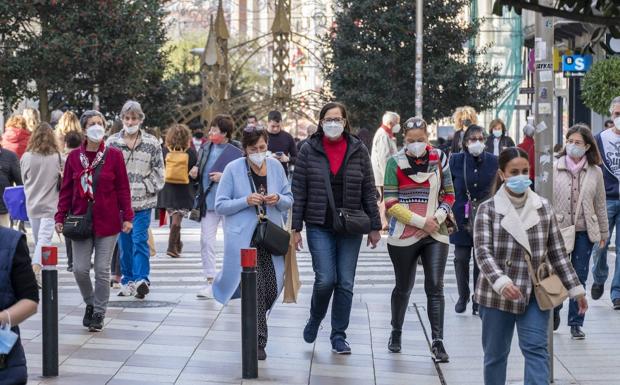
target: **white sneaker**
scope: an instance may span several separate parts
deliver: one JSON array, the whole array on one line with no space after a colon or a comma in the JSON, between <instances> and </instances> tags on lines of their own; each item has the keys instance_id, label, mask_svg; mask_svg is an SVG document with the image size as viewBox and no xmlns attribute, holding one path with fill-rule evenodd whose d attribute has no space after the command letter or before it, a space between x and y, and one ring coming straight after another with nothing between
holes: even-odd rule
<instances>
[{"instance_id":1,"label":"white sneaker","mask_svg":"<svg viewBox=\"0 0 620 385\"><path fill-rule=\"evenodd\" d=\"M212 286L213 285L209 284L202 289L196 294L196 297L200 299L212 299L214 298L213 293Z\"/></svg>"},{"instance_id":2,"label":"white sneaker","mask_svg":"<svg viewBox=\"0 0 620 385\"><path fill-rule=\"evenodd\" d=\"M125 285L121 285L121 288L117 296L121 296L130 297L135 295L136 290L134 282L130 282Z\"/></svg>"}]
</instances>

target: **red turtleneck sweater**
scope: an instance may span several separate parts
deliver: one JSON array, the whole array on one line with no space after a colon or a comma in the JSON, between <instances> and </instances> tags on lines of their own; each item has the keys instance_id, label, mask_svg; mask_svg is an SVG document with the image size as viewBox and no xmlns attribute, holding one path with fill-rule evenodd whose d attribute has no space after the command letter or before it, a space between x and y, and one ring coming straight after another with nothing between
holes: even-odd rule
<instances>
[{"instance_id":1,"label":"red turtleneck sweater","mask_svg":"<svg viewBox=\"0 0 620 385\"><path fill-rule=\"evenodd\" d=\"M323 136L323 145L324 149L329 161L331 173L334 175L336 175L341 167L345 157L347 149L347 142L343 134L340 138L334 141L329 140L326 136Z\"/></svg>"}]
</instances>

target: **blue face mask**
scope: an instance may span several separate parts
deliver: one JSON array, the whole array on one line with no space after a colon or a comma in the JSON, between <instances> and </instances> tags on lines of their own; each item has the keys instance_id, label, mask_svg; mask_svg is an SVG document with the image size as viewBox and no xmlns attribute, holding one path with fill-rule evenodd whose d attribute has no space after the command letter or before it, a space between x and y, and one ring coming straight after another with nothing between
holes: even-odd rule
<instances>
[{"instance_id":1,"label":"blue face mask","mask_svg":"<svg viewBox=\"0 0 620 385\"><path fill-rule=\"evenodd\" d=\"M506 179L506 187L516 194L521 194L525 193L532 183L528 175L517 175Z\"/></svg>"},{"instance_id":2,"label":"blue face mask","mask_svg":"<svg viewBox=\"0 0 620 385\"><path fill-rule=\"evenodd\" d=\"M18 338L17 334L11 330L10 324L7 324L0 326L0 354L8 355L12 349Z\"/></svg>"}]
</instances>

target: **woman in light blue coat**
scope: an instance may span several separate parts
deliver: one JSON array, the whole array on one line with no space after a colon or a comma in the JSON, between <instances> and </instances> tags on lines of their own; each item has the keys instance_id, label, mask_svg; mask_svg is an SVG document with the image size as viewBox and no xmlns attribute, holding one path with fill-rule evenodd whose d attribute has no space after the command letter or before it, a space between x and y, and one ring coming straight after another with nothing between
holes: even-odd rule
<instances>
[{"instance_id":1,"label":"woman in light blue coat","mask_svg":"<svg viewBox=\"0 0 620 385\"><path fill-rule=\"evenodd\" d=\"M215 299L223 304L227 304L230 299L239 298L239 289L241 268L240 263L240 249L256 246L252 244L252 237L257 224L257 210L262 207L270 221L284 228L283 216L292 206L293 198L286 175L279 161L267 157L267 132L260 127L248 127L243 131L242 144L246 157L235 160L226 167L220 180L216 195L215 212L224 217L224 228L225 240L223 265L213 284L213 292ZM258 358L262 360L266 359L267 328L266 315L275 302L283 287L284 277L284 256L270 255L265 249L257 247L257 299L258 327Z\"/></svg>"}]
</instances>

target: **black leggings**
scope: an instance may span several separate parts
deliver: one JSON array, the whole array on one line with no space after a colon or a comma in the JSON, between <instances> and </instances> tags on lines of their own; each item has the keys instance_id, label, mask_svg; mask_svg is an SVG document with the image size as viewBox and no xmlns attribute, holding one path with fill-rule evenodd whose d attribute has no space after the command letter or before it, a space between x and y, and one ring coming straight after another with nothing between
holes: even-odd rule
<instances>
[{"instance_id":1,"label":"black leggings","mask_svg":"<svg viewBox=\"0 0 620 385\"><path fill-rule=\"evenodd\" d=\"M388 251L394 267L395 275L395 286L391 297L392 323L393 330L401 331L409 300L415 281L418 258L421 258L425 275L425 290L427 298L427 312L431 326L433 340L443 338L443 329L445 301L443 290L443 281L449 248L448 244L442 243L429 236L410 246L400 247L388 245Z\"/></svg>"}]
</instances>

